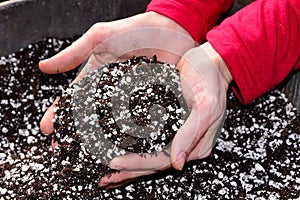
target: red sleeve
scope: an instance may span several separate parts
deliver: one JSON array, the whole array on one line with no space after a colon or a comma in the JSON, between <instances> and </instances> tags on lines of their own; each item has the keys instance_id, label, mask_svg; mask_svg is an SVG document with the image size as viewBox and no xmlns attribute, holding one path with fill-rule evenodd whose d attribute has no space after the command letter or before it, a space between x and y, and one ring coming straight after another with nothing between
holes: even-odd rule
<instances>
[{"instance_id":1,"label":"red sleeve","mask_svg":"<svg viewBox=\"0 0 300 200\"><path fill-rule=\"evenodd\" d=\"M236 94L243 103L248 103L277 85L293 70L300 67L300 0L258 0L243 9L231 17L227 19L219 26L210 31L207 35L207 39L222 57L226 64L234 79L234 83L233 88Z\"/></svg>"},{"instance_id":2,"label":"red sleeve","mask_svg":"<svg viewBox=\"0 0 300 200\"><path fill-rule=\"evenodd\" d=\"M193 39L200 43L205 42L205 37L208 31L215 25L219 22L220 16L230 8L234 0L152 0L148 6L147 11L154 11L170 18L180 25L189 32Z\"/></svg>"}]
</instances>

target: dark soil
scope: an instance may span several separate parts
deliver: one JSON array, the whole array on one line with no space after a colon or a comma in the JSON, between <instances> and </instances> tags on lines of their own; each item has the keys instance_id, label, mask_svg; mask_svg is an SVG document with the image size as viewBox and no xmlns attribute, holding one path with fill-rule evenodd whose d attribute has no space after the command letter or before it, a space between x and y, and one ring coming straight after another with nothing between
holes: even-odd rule
<instances>
[{"instance_id":1,"label":"dark soil","mask_svg":"<svg viewBox=\"0 0 300 200\"><path fill-rule=\"evenodd\" d=\"M107 191L97 186L98 180L108 169L97 163L97 158L86 151L75 140L65 145L69 148L59 148L51 150L51 137L44 136L39 130L39 122L46 109L50 106L54 99L75 76L75 71L60 75L47 75L40 72L37 66L39 60L49 57L70 44L73 39L60 40L52 38L48 38L36 44L32 44L16 53L0 58L0 93L1 105L0 120L0 199L295 199L300 197L300 157L299 153L300 133L300 116L292 105L283 94L276 90L270 92L247 106L242 106L230 92L228 100L227 117L222 132L212 153L208 158L197 161L189 162L181 172L170 169L148 177L139 178L133 182L116 189L112 189Z\"/></svg>"}]
</instances>

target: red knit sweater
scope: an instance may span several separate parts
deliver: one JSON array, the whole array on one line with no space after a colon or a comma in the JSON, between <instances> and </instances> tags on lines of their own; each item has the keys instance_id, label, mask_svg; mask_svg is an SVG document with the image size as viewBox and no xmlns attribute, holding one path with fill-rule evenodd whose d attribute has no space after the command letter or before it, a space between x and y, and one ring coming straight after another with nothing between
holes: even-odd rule
<instances>
[{"instance_id":1,"label":"red knit sweater","mask_svg":"<svg viewBox=\"0 0 300 200\"><path fill-rule=\"evenodd\" d=\"M228 10L232 4L234 0L153 0L148 6L147 11L154 11L170 18L174 20L189 32L194 39L201 43L207 39L221 56L225 62L234 79L233 90L243 103L248 103L277 85L293 70L300 67L300 0L258 0L225 20L219 26L213 27L217 24L221 14Z\"/></svg>"}]
</instances>

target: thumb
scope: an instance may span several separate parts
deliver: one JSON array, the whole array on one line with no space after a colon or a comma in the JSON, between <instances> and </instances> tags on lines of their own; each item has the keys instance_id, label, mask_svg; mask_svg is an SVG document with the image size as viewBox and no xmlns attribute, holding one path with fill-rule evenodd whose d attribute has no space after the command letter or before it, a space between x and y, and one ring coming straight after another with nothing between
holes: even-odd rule
<instances>
[{"instance_id":1,"label":"thumb","mask_svg":"<svg viewBox=\"0 0 300 200\"><path fill-rule=\"evenodd\" d=\"M52 57L48 59L43 60L39 62L39 66L40 70L46 73L50 74L54 74L61 73L72 70L78 66L86 59L90 56L96 46L102 41L107 38L110 31L108 26L103 23L99 23L94 25L83 35L78 39L70 46L60 52Z\"/></svg>"},{"instance_id":2,"label":"thumb","mask_svg":"<svg viewBox=\"0 0 300 200\"><path fill-rule=\"evenodd\" d=\"M204 134L207 130L209 126L210 121L210 117L209 116L205 116L206 114L204 109L203 112L203 116L199 111L199 109L192 109L192 110L188 118L181 128L178 131L173 140L171 148L171 158L172 166L176 169L181 171L183 167L193 149L197 146L198 142L200 141Z\"/></svg>"}]
</instances>

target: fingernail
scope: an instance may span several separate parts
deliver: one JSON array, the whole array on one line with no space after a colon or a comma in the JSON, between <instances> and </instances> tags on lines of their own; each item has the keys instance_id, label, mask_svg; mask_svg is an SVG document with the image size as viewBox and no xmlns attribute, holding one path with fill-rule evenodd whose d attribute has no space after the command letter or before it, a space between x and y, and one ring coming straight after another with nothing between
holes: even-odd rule
<instances>
[{"instance_id":1,"label":"fingernail","mask_svg":"<svg viewBox=\"0 0 300 200\"><path fill-rule=\"evenodd\" d=\"M44 59L44 60L39 61L39 66L40 66L44 65L47 60L48 59Z\"/></svg>"},{"instance_id":2,"label":"fingernail","mask_svg":"<svg viewBox=\"0 0 300 200\"><path fill-rule=\"evenodd\" d=\"M108 185L108 182L102 181L100 179L100 182L98 184L99 187L103 187Z\"/></svg>"},{"instance_id":3,"label":"fingernail","mask_svg":"<svg viewBox=\"0 0 300 200\"><path fill-rule=\"evenodd\" d=\"M43 61L45 60L40 60L38 64L40 65L45 62Z\"/></svg>"},{"instance_id":4,"label":"fingernail","mask_svg":"<svg viewBox=\"0 0 300 200\"><path fill-rule=\"evenodd\" d=\"M125 168L119 165L120 163L118 159L118 158L119 157L115 158L110 162L110 168L113 169L121 171L121 170L125 170Z\"/></svg>"},{"instance_id":5,"label":"fingernail","mask_svg":"<svg viewBox=\"0 0 300 200\"><path fill-rule=\"evenodd\" d=\"M110 168L116 170L121 171L126 169L120 166L116 165L114 166L110 166Z\"/></svg>"},{"instance_id":6,"label":"fingernail","mask_svg":"<svg viewBox=\"0 0 300 200\"><path fill-rule=\"evenodd\" d=\"M104 187L108 185L107 183L99 183L98 186L100 187Z\"/></svg>"},{"instance_id":7,"label":"fingernail","mask_svg":"<svg viewBox=\"0 0 300 200\"><path fill-rule=\"evenodd\" d=\"M176 168L178 170L182 170L186 161L186 154L187 153L183 152L182 153L181 152L177 158L176 163L175 169Z\"/></svg>"}]
</instances>

